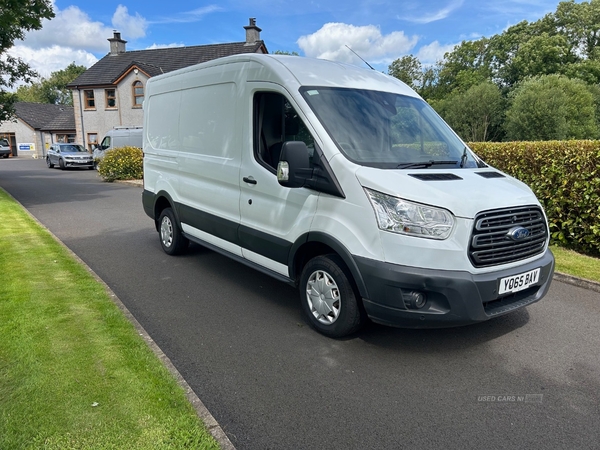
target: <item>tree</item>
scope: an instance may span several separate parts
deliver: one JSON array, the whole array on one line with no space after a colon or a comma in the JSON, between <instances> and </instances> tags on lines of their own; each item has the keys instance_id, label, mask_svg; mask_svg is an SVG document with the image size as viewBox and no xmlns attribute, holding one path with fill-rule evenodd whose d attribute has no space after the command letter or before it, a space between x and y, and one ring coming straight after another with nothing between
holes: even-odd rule
<instances>
[{"instance_id":1,"label":"tree","mask_svg":"<svg viewBox=\"0 0 600 450\"><path fill-rule=\"evenodd\" d=\"M74 62L62 70L52 72L48 79L42 78L40 82L35 82L28 86L20 86L17 90L17 96L19 101L33 102L38 103L50 103L71 106L73 103L71 90L67 88L67 85L81 74L86 71L86 66L77 66Z\"/></svg>"},{"instance_id":2,"label":"tree","mask_svg":"<svg viewBox=\"0 0 600 450\"><path fill-rule=\"evenodd\" d=\"M471 142L479 142L501 138L501 128L504 112L504 100L499 88L488 80L471 87L464 92L457 90L442 100L432 103L432 105L450 126L464 139Z\"/></svg>"},{"instance_id":3,"label":"tree","mask_svg":"<svg viewBox=\"0 0 600 450\"><path fill-rule=\"evenodd\" d=\"M488 38L482 38L476 41L464 41L455 47L452 51L445 54L443 59L440 63L440 67L438 77L438 84L437 97L441 98L451 93L455 90L465 91L471 87L491 78L491 72L487 54L487 50L489 42Z\"/></svg>"},{"instance_id":4,"label":"tree","mask_svg":"<svg viewBox=\"0 0 600 450\"><path fill-rule=\"evenodd\" d=\"M598 127L596 121L596 110L593 94L583 81L568 78L561 75L553 74L540 76L523 81L511 94L509 99L511 103L507 111L505 126L508 140L553 140L576 139L593 139L598 137Z\"/></svg>"},{"instance_id":5,"label":"tree","mask_svg":"<svg viewBox=\"0 0 600 450\"><path fill-rule=\"evenodd\" d=\"M422 86L423 78L423 72L421 63L414 55L406 55L401 58L395 60L388 66L388 74L402 81L415 90Z\"/></svg>"},{"instance_id":6,"label":"tree","mask_svg":"<svg viewBox=\"0 0 600 450\"><path fill-rule=\"evenodd\" d=\"M7 51L13 46L15 40L24 39L26 31L39 30L42 26L42 19L50 19L54 17L51 1L47 0L2 0L0 8L0 122L12 117L14 111L13 106L17 96L7 90L15 87L18 81L28 82L37 75L28 65L19 58L8 55Z\"/></svg>"}]
</instances>

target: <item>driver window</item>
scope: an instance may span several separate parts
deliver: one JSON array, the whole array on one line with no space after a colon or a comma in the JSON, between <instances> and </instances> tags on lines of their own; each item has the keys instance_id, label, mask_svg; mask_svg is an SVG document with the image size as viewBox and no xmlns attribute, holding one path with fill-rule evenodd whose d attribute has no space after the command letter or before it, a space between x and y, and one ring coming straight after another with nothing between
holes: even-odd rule
<instances>
[{"instance_id":1,"label":"driver window","mask_svg":"<svg viewBox=\"0 0 600 450\"><path fill-rule=\"evenodd\" d=\"M276 171L283 143L290 141L302 141L307 145L311 159L314 149L314 140L306 126L288 100L281 94L270 92L261 92L254 95L254 146L255 156L260 163L272 171Z\"/></svg>"},{"instance_id":2,"label":"driver window","mask_svg":"<svg viewBox=\"0 0 600 450\"><path fill-rule=\"evenodd\" d=\"M103 140L100 145L100 147L106 149L110 147L111 138L110 136L106 136Z\"/></svg>"}]
</instances>

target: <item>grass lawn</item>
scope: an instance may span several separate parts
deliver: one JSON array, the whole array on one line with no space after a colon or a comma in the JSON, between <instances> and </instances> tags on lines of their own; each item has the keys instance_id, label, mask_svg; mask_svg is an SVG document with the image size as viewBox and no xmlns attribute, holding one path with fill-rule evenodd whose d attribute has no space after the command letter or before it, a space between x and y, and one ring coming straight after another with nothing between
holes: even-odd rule
<instances>
[{"instance_id":1,"label":"grass lawn","mask_svg":"<svg viewBox=\"0 0 600 450\"><path fill-rule=\"evenodd\" d=\"M556 262L556 271L593 281L600 282L600 259L582 255L573 251L556 246L551 246L551 249L555 256Z\"/></svg>"},{"instance_id":2,"label":"grass lawn","mask_svg":"<svg viewBox=\"0 0 600 450\"><path fill-rule=\"evenodd\" d=\"M101 284L0 188L0 449L217 449L218 445L206 430L180 387L113 302Z\"/></svg>"}]
</instances>

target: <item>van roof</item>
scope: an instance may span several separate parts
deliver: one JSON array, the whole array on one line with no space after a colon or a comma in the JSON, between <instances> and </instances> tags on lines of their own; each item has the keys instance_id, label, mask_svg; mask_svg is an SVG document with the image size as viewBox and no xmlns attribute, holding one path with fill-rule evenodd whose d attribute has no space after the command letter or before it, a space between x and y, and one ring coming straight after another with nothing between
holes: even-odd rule
<instances>
[{"instance_id":1,"label":"van roof","mask_svg":"<svg viewBox=\"0 0 600 450\"><path fill-rule=\"evenodd\" d=\"M239 62L255 62L269 70L267 72L258 70L248 72L248 81L271 81L280 83L284 85L296 84L300 86L344 87L392 92L415 97L419 97L412 89L398 79L373 70L333 61L295 56L263 54L245 54L230 56L195 65L149 79L151 83L180 74L193 72L204 68Z\"/></svg>"}]
</instances>

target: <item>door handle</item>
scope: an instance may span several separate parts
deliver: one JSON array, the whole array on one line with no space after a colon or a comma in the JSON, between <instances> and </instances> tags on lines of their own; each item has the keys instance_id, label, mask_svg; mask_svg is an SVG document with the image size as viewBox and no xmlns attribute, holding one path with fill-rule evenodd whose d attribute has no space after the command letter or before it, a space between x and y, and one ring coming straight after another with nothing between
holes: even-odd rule
<instances>
[{"instance_id":1,"label":"door handle","mask_svg":"<svg viewBox=\"0 0 600 450\"><path fill-rule=\"evenodd\" d=\"M258 182L251 176L249 177L243 177L243 181L246 183L255 185Z\"/></svg>"}]
</instances>

